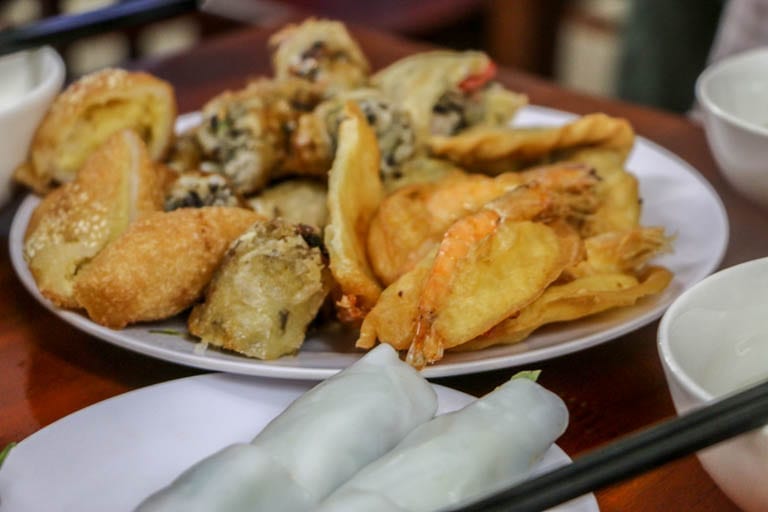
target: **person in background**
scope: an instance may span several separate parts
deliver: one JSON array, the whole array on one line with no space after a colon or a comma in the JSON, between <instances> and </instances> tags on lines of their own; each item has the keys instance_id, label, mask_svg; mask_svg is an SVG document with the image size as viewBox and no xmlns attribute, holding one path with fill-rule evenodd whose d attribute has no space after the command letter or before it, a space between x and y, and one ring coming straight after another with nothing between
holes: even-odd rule
<instances>
[{"instance_id":1,"label":"person in background","mask_svg":"<svg viewBox=\"0 0 768 512\"><path fill-rule=\"evenodd\" d=\"M617 88L617 95L622 99L680 113L687 112L693 104L695 79L707 65L710 49L716 34L726 0L633 0L623 38ZM732 4L745 3L749 0L732 0ZM763 0L758 3L767 3Z\"/></svg>"}]
</instances>

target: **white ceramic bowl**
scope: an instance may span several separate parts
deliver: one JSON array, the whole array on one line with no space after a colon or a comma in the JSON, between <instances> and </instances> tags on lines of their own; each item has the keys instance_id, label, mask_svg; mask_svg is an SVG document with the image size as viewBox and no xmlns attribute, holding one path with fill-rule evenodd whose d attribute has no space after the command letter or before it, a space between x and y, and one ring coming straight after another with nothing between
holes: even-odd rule
<instances>
[{"instance_id":1,"label":"white ceramic bowl","mask_svg":"<svg viewBox=\"0 0 768 512\"><path fill-rule=\"evenodd\" d=\"M768 47L763 47L727 58L708 67L699 77L696 84L696 97L704 112L705 130L710 147L723 175L740 193L758 203L768 207Z\"/></svg>"},{"instance_id":2,"label":"white ceramic bowl","mask_svg":"<svg viewBox=\"0 0 768 512\"><path fill-rule=\"evenodd\" d=\"M38 49L20 52L0 57L0 204L5 203L11 195L12 183L12 174L16 167L25 160L29 146L36 128L42 119L53 99L61 88L65 77L65 66L60 56L50 46Z\"/></svg>"},{"instance_id":3,"label":"white ceramic bowl","mask_svg":"<svg viewBox=\"0 0 768 512\"><path fill-rule=\"evenodd\" d=\"M750 385L768 379L768 257L734 266L709 276L681 295L666 312L660 324L658 333L659 353L675 407L680 415ZM768 474L768 427L759 430L735 438L698 453L702 465L721 488L734 502L747 511L768 511L768 486L765 479Z\"/></svg>"}]
</instances>

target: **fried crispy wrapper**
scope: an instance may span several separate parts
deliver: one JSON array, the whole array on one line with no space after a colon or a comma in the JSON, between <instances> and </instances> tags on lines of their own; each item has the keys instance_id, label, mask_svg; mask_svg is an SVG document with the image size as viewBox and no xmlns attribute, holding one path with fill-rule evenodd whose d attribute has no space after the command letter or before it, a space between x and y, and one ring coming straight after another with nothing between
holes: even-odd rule
<instances>
[{"instance_id":1,"label":"fried crispy wrapper","mask_svg":"<svg viewBox=\"0 0 768 512\"><path fill-rule=\"evenodd\" d=\"M130 223L162 208L162 179L153 163L141 138L129 129L114 134L88 158L74 181L60 187L44 197L31 216L24 239L23 254L41 293L59 307L76 308L78 303L73 294L73 280L103 248L126 230Z\"/></svg>"},{"instance_id":2,"label":"fried crispy wrapper","mask_svg":"<svg viewBox=\"0 0 768 512\"><path fill-rule=\"evenodd\" d=\"M544 160L558 159L557 152L589 147L598 147L616 150L621 156L623 162L634 144L634 132L631 126L626 120L598 113L584 116L560 127L522 128L482 126L450 137L432 137L429 144L431 152L438 157L445 158L467 169L494 174L505 171L517 170Z\"/></svg>"},{"instance_id":3,"label":"fried crispy wrapper","mask_svg":"<svg viewBox=\"0 0 768 512\"><path fill-rule=\"evenodd\" d=\"M302 23L289 25L273 35L270 39L270 45L274 50L272 62L276 79L281 80L296 78L317 84L325 90L328 96L340 91L358 88L366 85L370 66L358 45L341 22L310 18Z\"/></svg>"},{"instance_id":4,"label":"fried crispy wrapper","mask_svg":"<svg viewBox=\"0 0 768 512\"><path fill-rule=\"evenodd\" d=\"M477 350L499 344L510 344L520 342L541 326L548 324L578 319L615 308L631 306L644 297L659 293L665 289L672 280L672 273L661 267L649 267L636 278L629 274L613 273L592 275L580 278L565 284L552 285L534 302L521 310L519 314L500 323L488 332L477 338L453 348L458 351L466 351Z\"/></svg>"},{"instance_id":5,"label":"fried crispy wrapper","mask_svg":"<svg viewBox=\"0 0 768 512\"><path fill-rule=\"evenodd\" d=\"M131 323L167 318L188 308L199 298L222 259L230 243L261 217L253 211L234 207L207 207L203 208L184 208L168 212L156 212L131 224L125 233L107 246L87 267L76 276L74 293L77 303L83 307L94 322L115 329L120 329Z\"/></svg>"},{"instance_id":6,"label":"fried crispy wrapper","mask_svg":"<svg viewBox=\"0 0 768 512\"><path fill-rule=\"evenodd\" d=\"M527 103L526 96L508 91L499 85L489 83L495 74L495 65L485 53L477 51L432 51L412 55L397 61L373 75L370 82L390 98L399 102L410 114L419 140L426 140L432 135L452 135L471 126L505 124L509 122L519 108Z\"/></svg>"},{"instance_id":7,"label":"fried crispy wrapper","mask_svg":"<svg viewBox=\"0 0 768 512\"><path fill-rule=\"evenodd\" d=\"M322 238L319 230L307 226L295 225L278 220L258 221L232 243L224 259L207 288L204 302L194 307L188 321L189 331L205 343L261 359L273 359L296 352L303 343L308 325L316 315L330 288L332 279L325 263L320 244Z\"/></svg>"},{"instance_id":8,"label":"fried crispy wrapper","mask_svg":"<svg viewBox=\"0 0 768 512\"><path fill-rule=\"evenodd\" d=\"M15 179L40 194L45 194L58 185L73 181L77 173L88 157L113 134L124 129L132 129L145 141L150 159L159 160L164 157L174 138L174 125L177 113L175 94L170 84L150 74L116 69L106 69L85 76L74 82L57 97L37 129L31 144L27 161L16 170Z\"/></svg>"},{"instance_id":9,"label":"fried crispy wrapper","mask_svg":"<svg viewBox=\"0 0 768 512\"><path fill-rule=\"evenodd\" d=\"M358 321L376 304L381 288L370 266L366 251L366 243L370 221L382 199L383 189L378 170L379 153L374 132L355 103L350 102L345 105L344 118L340 124L338 148L328 179L328 199L329 223L326 227L324 237L330 260L331 271L341 290L341 297L337 304L338 317L343 321Z\"/></svg>"},{"instance_id":10,"label":"fried crispy wrapper","mask_svg":"<svg viewBox=\"0 0 768 512\"><path fill-rule=\"evenodd\" d=\"M653 257L671 251L672 237L668 236L661 227L637 227L629 230L604 233L584 239L585 259L567 270L567 274L571 277L581 277L599 274L621 273L632 274L637 274L642 271Z\"/></svg>"},{"instance_id":11,"label":"fried crispy wrapper","mask_svg":"<svg viewBox=\"0 0 768 512\"><path fill-rule=\"evenodd\" d=\"M588 237L602 233L629 230L639 226L641 211L641 203L637 178L624 168L625 154L622 150L607 148L588 148L568 151L563 154L563 159L588 165L595 170L600 180L597 186L597 194L600 204L597 210L587 218L581 228L582 235Z\"/></svg>"}]
</instances>

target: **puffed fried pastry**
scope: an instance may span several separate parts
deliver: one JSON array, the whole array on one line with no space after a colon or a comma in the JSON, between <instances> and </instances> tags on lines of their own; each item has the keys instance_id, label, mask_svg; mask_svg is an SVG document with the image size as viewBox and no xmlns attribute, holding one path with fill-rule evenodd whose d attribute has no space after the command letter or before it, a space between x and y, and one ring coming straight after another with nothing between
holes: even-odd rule
<instances>
[{"instance_id":1,"label":"puffed fried pastry","mask_svg":"<svg viewBox=\"0 0 768 512\"><path fill-rule=\"evenodd\" d=\"M177 110L175 95L170 84L151 75L141 72L131 72L119 69L106 69L86 76L75 82L58 96L38 128L33 139L27 161L16 170L15 179L42 194L59 184L72 181L87 157L111 135L125 128L131 128L143 139L153 160L159 160L164 156L172 141Z\"/></svg>"},{"instance_id":2,"label":"puffed fried pastry","mask_svg":"<svg viewBox=\"0 0 768 512\"><path fill-rule=\"evenodd\" d=\"M132 221L162 208L161 178L152 162L142 141L132 130L124 130L113 135L88 158L74 182L68 183L45 196L32 215L25 234L24 257L42 294L60 307L74 307L78 305L73 295L73 279L103 247L123 233Z\"/></svg>"},{"instance_id":3,"label":"puffed fried pastry","mask_svg":"<svg viewBox=\"0 0 768 512\"><path fill-rule=\"evenodd\" d=\"M354 89L365 85L368 79L369 65L362 51L341 22L311 18L298 25L290 25L273 35L269 44L275 49L272 59L276 79L281 80L292 77L302 79L319 85L325 89L329 95L342 90Z\"/></svg>"},{"instance_id":4,"label":"puffed fried pastry","mask_svg":"<svg viewBox=\"0 0 768 512\"><path fill-rule=\"evenodd\" d=\"M290 224L277 219L256 223L231 245L224 260L207 289L205 301L193 308L188 324L190 333L199 337L205 343L261 359L273 359L297 351L303 343L308 325L316 315L330 287L331 279L321 247L322 239L319 230L307 226Z\"/></svg>"},{"instance_id":5,"label":"puffed fried pastry","mask_svg":"<svg viewBox=\"0 0 768 512\"><path fill-rule=\"evenodd\" d=\"M222 259L230 243L261 217L250 210L234 207L206 207L202 208L184 208L168 212L157 212L132 224L126 232L103 250L75 279L75 297L93 321L111 328L120 329L131 323L163 319L176 314L191 306L200 296Z\"/></svg>"}]
</instances>

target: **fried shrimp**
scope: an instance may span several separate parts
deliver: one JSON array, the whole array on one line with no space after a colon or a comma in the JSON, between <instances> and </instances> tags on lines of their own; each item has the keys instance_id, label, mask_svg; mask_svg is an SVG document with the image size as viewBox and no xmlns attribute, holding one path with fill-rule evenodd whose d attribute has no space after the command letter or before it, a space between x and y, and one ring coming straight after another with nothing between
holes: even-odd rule
<instances>
[{"instance_id":1,"label":"fried shrimp","mask_svg":"<svg viewBox=\"0 0 768 512\"><path fill-rule=\"evenodd\" d=\"M459 219L477 211L489 202L525 184L539 184L507 205L519 210L527 203L529 208L538 208L546 199L547 191L558 191L559 196L558 205L567 205L566 212L574 223L582 222L586 215L596 207L597 198L593 191L599 180L589 167L582 164L560 163L517 173L505 173L494 178L476 174L452 173L438 182L416 184L401 188L384 200L371 223L367 244L372 267L378 278L385 284L390 284L418 263L441 239L446 230ZM536 196L543 193L546 197ZM512 212L501 212L506 215Z\"/></svg>"},{"instance_id":2,"label":"fried shrimp","mask_svg":"<svg viewBox=\"0 0 768 512\"><path fill-rule=\"evenodd\" d=\"M568 265L573 264L577 254L578 236L561 221L588 213L581 195L589 193L596 183L594 175L576 168L568 169L554 185L535 181L516 188L486 205L482 209L455 222L444 234L430 272L419 299L415 333L406 359L417 368L442 358L444 348L457 345L474 338L536 298ZM476 273L489 262L493 261L492 274L507 274L500 277L502 283L511 276L520 280L511 282L510 290L497 285L500 290L495 301L468 321L462 321L467 327L463 332L454 325L449 329L434 329L439 316L449 308L453 300L463 301L455 292L461 288L462 275ZM482 292L470 284L469 287L475 295ZM556 228L546 227L547 223L558 223ZM526 239L526 246L518 245L521 239ZM502 260L513 260L502 266ZM489 247L484 251L480 248L484 245ZM493 290L497 288L490 284L489 289Z\"/></svg>"}]
</instances>

